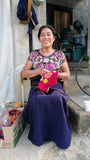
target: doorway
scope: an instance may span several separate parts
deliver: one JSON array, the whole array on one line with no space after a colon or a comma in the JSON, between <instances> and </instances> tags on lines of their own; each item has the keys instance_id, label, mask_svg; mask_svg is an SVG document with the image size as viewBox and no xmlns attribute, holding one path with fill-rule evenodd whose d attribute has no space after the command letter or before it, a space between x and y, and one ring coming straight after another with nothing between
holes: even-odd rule
<instances>
[{"instance_id":1,"label":"doorway","mask_svg":"<svg viewBox=\"0 0 90 160\"><path fill-rule=\"evenodd\" d=\"M72 24L72 9L67 7L59 6L48 4L46 6L47 20L47 24L49 24L53 26L54 27L57 34L62 34L64 28L68 28L70 24L71 26Z\"/></svg>"}]
</instances>

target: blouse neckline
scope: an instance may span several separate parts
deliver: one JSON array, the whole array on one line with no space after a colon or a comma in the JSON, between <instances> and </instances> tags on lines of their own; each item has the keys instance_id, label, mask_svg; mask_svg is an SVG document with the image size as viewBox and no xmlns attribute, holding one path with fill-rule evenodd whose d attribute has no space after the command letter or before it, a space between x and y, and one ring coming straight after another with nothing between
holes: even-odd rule
<instances>
[{"instance_id":1,"label":"blouse neckline","mask_svg":"<svg viewBox=\"0 0 90 160\"><path fill-rule=\"evenodd\" d=\"M57 50L52 51L54 52L52 53L48 56L43 55L40 51L40 48L38 51L41 56L45 57L49 57L55 53L56 51Z\"/></svg>"}]
</instances>

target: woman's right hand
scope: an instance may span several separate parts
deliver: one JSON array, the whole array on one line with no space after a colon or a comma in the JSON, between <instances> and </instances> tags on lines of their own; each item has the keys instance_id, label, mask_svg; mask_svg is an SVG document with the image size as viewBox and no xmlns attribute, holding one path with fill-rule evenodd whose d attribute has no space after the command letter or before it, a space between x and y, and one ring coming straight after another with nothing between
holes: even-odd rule
<instances>
[{"instance_id":1,"label":"woman's right hand","mask_svg":"<svg viewBox=\"0 0 90 160\"><path fill-rule=\"evenodd\" d=\"M39 75L43 76L45 74L49 72L49 70L45 69L38 69Z\"/></svg>"},{"instance_id":2,"label":"woman's right hand","mask_svg":"<svg viewBox=\"0 0 90 160\"><path fill-rule=\"evenodd\" d=\"M31 61L27 61L23 69L22 73L22 77L25 78L31 78L35 76L39 75L43 76L44 74L49 72L49 70L45 69L37 68L39 69L32 70L32 62Z\"/></svg>"}]
</instances>

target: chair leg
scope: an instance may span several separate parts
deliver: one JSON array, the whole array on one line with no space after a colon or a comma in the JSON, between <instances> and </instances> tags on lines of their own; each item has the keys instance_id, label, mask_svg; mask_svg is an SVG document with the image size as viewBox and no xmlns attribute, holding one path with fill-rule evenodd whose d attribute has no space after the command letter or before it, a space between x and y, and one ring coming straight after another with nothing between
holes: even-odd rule
<instances>
[{"instance_id":1,"label":"chair leg","mask_svg":"<svg viewBox=\"0 0 90 160\"><path fill-rule=\"evenodd\" d=\"M64 91L66 91L66 82L65 81L61 81L63 88Z\"/></svg>"},{"instance_id":2,"label":"chair leg","mask_svg":"<svg viewBox=\"0 0 90 160\"><path fill-rule=\"evenodd\" d=\"M22 107L24 107L24 79L22 77L22 72L21 74L21 80L22 92Z\"/></svg>"}]
</instances>

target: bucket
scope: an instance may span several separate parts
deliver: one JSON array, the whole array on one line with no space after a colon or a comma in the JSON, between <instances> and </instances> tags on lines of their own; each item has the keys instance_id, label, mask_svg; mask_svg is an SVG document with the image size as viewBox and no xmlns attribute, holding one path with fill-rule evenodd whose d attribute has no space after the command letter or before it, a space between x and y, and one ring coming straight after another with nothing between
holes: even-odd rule
<instances>
[{"instance_id":1,"label":"bucket","mask_svg":"<svg viewBox=\"0 0 90 160\"><path fill-rule=\"evenodd\" d=\"M74 36L75 45L76 44L81 44L81 36L79 35L78 35Z\"/></svg>"},{"instance_id":2,"label":"bucket","mask_svg":"<svg viewBox=\"0 0 90 160\"><path fill-rule=\"evenodd\" d=\"M64 53L66 57L67 55L70 59L71 56L71 53L70 52L66 52Z\"/></svg>"},{"instance_id":3,"label":"bucket","mask_svg":"<svg viewBox=\"0 0 90 160\"><path fill-rule=\"evenodd\" d=\"M71 61L79 61L81 59L82 53L82 46L80 45L76 45L74 48L74 50L71 55Z\"/></svg>"},{"instance_id":4,"label":"bucket","mask_svg":"<svg viewBox=\"0 0 90 160\"><path fill-rule=\"evenodd\" d=\"M88 100L84 100L84 103L85 111L90 112L90 101Z\"/></svg>"}]
</instances>

